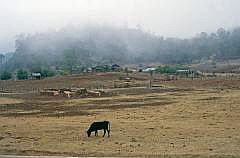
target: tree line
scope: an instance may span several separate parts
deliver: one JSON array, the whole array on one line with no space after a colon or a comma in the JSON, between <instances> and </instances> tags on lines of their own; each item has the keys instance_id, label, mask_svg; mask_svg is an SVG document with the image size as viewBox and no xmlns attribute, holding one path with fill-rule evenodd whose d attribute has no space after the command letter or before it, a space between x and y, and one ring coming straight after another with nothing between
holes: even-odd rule
<instances>
[{"instance_id":1,"label":"tree line","mask_svg":"<svg viewBox=\"0 0 240 158\"><path fill-rule=\"evenodd\" d=\"M167 38L151 33L146 32L138 28L126 28L107 26L73 26L63 28L57 31L56 30L33 34L21 34L16 37L15 46L15 51L11 58L6 63L2 64L2 70L13 72L19 69L26 70L29 72L40 72L43 70L50 70L56 72L66 72L69 74L80 71L86 68L100 65L115 64L142 64L151 63L174 64L190 64L205 58L222 59L228 60L231 59L240 58L240 27L230 30L226 30L223 28L219 28L215 33L210 33L202 32L192 38L187 39L173 38Z\"/></svg>"}]
</instances>

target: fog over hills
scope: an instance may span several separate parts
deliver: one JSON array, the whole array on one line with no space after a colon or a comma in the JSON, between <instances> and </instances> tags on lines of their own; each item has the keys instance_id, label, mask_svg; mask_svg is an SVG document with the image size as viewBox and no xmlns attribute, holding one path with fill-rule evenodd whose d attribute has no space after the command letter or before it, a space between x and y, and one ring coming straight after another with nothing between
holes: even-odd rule
<instances>
[{"instance_id":1,"label":"fog over hills","mask_svg":"<svg viewBox=\"0 0 240 158\"><path fill-rule=\"evenodd\" d=\"M117 26L125 26L131 28L135 28L137 25L142 27L142 29L148 32L153 32L158 35L166 37L172 37L187 38L194 37L197 33L202 32L211 33L222 27L228 30L232 29L240 25L240 16L239 12L240 0L184 0L102 0L22 0L1 0L0 11L0 53L11 52L15 51L14 42L17 35L23 33L33 33L44 32L50 30L60 29L65 26L69 25L102 24L107 24Z\"/></svg>"},{"instance_id":2,"label":"fog over hills","mask_svg":"<svg viewBox=\"0 0 240 158\"><path fill-rule=\"evenodd\" d=\"M240 49L239 34L240 18L239 9L240 1L236 0L203 0L199 1L193 0L120 0L50 0L33 1L31 0L11 0L7 1L1 1L0 12L0 16L3 20L0 24L0 54L4 54L8 52L13 52L13 55L1 55L1 59L0 68L13 71L20 68L27 69L38 69L43 67L48 68L52 67L61 69L71 62L74 69L79 69L79 67L89 67L97 65L117 63L122 65L129 64L161 63L166 64L188 64L204 58L225 59L239 58Z\"/></svg>"},{"instance_id":3,"label":"fog over hills","mask_svg":"<svg viewBox=\"0 0 240 158\"><path fill-rule=\"evenodd\" d=\"M60 69L65 65L71 63L73 67L90 67L98 65L118 63L119 64L141 64L152 63L175 64L190 64L195 61L204 58L216 58L231 59L240 57L240 28L236 28L232 30L226 30L220 27L215 33L207 34L206 32L202 32L193 38L186 39L174 38L167 38L143 31L139 28L131 28L117 27L106 25L86 25L82 26L71 26L63 28L57 31L50 31L32 34L21 34L17 36L16 43L16 50L13 56L4 66L6 69L13 70L21 68L28 69L33 69L55 67Z\"/></svg>"}]
</instances>

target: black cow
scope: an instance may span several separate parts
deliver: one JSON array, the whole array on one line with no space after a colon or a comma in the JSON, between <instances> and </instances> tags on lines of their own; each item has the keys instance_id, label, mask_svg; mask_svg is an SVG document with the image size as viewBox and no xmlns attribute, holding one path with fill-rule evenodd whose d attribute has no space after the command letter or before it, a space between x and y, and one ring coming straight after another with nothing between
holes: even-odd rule
<instances>
[{"instance_id":1,"label":"black cow","mask_svg":"<svg viewBox=\"0 0 240 158\"><path fill-rule=\"evenodd\" d=\"M103 137L104 137L106 133L106 129L108 133L108 137L110 137L110 122L108 121L104 121L100 122L93 122L90 127L87 131L88 138L89 136L90 138L91 132L95 131L95 136L99 135L98 134L98 130L102 130L102 129L104 130L104 134Z\"/></svg>"}]
</instances>

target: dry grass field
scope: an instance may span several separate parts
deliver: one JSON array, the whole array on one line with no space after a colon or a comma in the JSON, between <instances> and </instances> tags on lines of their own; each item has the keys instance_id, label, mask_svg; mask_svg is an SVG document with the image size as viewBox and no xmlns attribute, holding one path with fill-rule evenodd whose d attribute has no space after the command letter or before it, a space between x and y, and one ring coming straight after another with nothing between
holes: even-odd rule
<instances>
[{"instance_id":1,"label":"dry grass field","mask_svg":"<svg viewBox=\"0 0 240 158\"><path fill-rule=\"evenodd\" d=\"M60 79L53 83L54 78L40 81L4 82L5 89L9 86L8 92L15 92L13 93L1 94L0 101L0 154L29 155L52 155L75 156L128 156L177 157L240 157L240 81L236 79L234 80L208 80L204 81L198 80L183 80L159 82L162 87L154 88L132 88L120 89L118 94L108 97L67 99L59 97L45 97L41 96L37 93L29 93L21 91L18 95L18 89L13 87L21 87L23 88L33 84L35 88L47 86L52 87L60 86ZM80 76L79 79L72 77L61 79L61 81L70 85L72 83L79 86L83 84L87 87L94 83L102 83L106 88L111 88L112 80L118 77L119 74L108 74L105 76L103 75L99 78L92 76L86 76L84 81ZM111 137L102 137L103 131L99 132L98 138L92 135L89 139L86 134L86 131L92 121L110 120L111 124ZM144 76L134 76L140 81L144 81L148 78Z\"/></svg>"}]
</instances>

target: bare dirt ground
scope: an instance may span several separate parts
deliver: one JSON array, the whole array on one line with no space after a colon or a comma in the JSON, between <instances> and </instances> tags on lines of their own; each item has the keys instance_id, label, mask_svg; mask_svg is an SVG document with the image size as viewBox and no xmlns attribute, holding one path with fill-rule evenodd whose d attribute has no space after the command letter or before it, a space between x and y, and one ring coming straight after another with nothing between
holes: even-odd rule
<instances>
[{"instance_id":1,"label":"bare dirt ground","mask_svg":"<svg viewBox=\"0 0 240 158\"><path fill-rule=\"evenodd\" d=\"M240 157L240 82L238 79L228 80L182 80L154 83L162 86L160 87L151 89L147 88L134 88L116 89L116 95L108 97L68 99L60 97L49 97L41 96L36 92L29 93L28 91L30 85L36 88L64 86L60 83L89 87L93 84L97 83L102 85L107 88L111 88L113 80L119 77L120 74L102 74L100 75L94 75L59 78L54 78L38 81L15 81L4 82L4 90L9 93L1 93L0 102L0 154L29 155L52 155L75 156L124 156L183 157ZM102 130L97 138L92 135L89 139L86 135L86 131L92 121L101 121L108 120L111 122L111 137L102 137ZM143 74L134 75L136 82L147 83L148 76Z\"/></svg>"}]
</instances>

